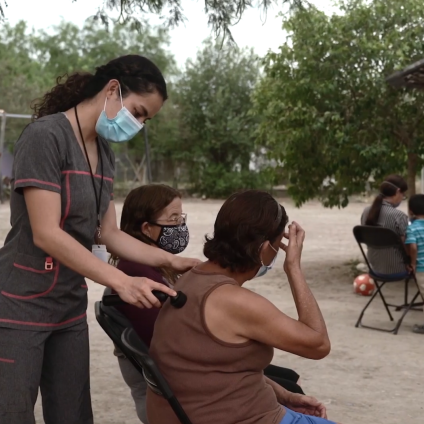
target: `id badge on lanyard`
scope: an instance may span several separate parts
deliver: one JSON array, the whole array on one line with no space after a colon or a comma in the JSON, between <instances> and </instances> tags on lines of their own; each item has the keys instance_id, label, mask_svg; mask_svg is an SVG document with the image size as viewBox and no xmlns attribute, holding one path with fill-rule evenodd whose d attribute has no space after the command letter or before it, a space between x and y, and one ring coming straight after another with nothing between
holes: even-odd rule
<instances>
[{"instance_id":1,"label":"id badge on lanyard","mask_svg":"<svg viewBox=\"0 0 424 424\"><path fill-rule=\"evenodd\" d=\"M110 255L107 251L106 246L107 245L99 244L94 244L96 245L92 245L92 252L96 257L105 262L108 263Z\"/></svg>"},{"instance_id":2,"label":"id badge on lanyard","mask_svg":"<svg viewBox=\"0 0 424 424\"><path fill-rule=\"evenodd\" d=\"M98 219L98 226L96 232L95 240L97 244L93 244L92 247L92 253L98 258L103 261L107 263L109 262L110 255L107 250L106 245L102 244L100 244L101 238L101 230L100 219Z\"/></svg>"},{"instance_id":3,"label":"id badge on lanyard","mask_svg":"<svg viewBox=\"0 0 424 424\"><path fill-rule=\"evenodd\" d=\"M95 237L95 244L92 245L92 252L96 257L105 262L108 263L110 256L110 255L107 250L106 245L102 244L101 243L101 228L100 215L98 215L97 220L97 227ZM100 204L101 194L100 196L99 202ZM103 177L102 175L102 179L103 181Z\"/></svg>"},{"instance_id":4,"label":"id badge on lanyard","mask_svg":"<svg viewBox=\"0 0 424 424\"><path fill-rule=\"evenodd\" d=\"M101 148L98 138L96 138L96 141L98 153L98 160L100 161L101 169L101 181L100 190L98 196L95 182L95 178L92 170L91 165L82 132L79 120L77 111L77 107L74 107L75 114L77 122L82 143L84 148L84 152L86 157L89 168L94 192L96 203L97 220L97 224L96 233L94 237L96 244L92 244L92 253L98 258L103 261L107 263L110 255L107 251L106 245L100 244L101 240L101 225L100 212L104 178L103 171L103 159L102 155Z\"/></svg>"}]
</instances>

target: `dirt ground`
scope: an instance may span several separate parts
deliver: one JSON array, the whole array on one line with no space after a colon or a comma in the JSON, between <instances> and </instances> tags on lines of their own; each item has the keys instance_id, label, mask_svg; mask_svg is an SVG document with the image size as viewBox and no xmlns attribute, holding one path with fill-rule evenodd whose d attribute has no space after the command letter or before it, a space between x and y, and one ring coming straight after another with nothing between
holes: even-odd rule
<instances>
[{"instance_id":1,"label":"dirt ground","mask_svg":"<svg viewBox=\"0 0 424 424\"><path fill-rule=\"evenodd\" d=\"M298 210L289 201L282 201L291 219L295 219L305 228L307 236L303 256L303 265L307 278L324 314L332 343L332 351L325 360L314 361L301 358L279 351L275 352L273 363L295 369L300 375L305 392L315 396L326 404L330 419L347 424L363 423L376 424L424 423L424 369L423 348L424 336L415 335L410 331L413 324L424 320L422 312L411 312L406 318L398 336L364 329L356 329L354 325L361 309L368 299L352 294L352 279L349 262L360 257L352 235L352 227L357 224L364 204L354 203L344 210L326 210L317 203L310 203ZM91 348L92 398L96 424L138 424L130 394L120 375L116 360L112 353L112 344L96 322L93 311L94 302L101 297L102 287L94 283L89 283L89 313ZM202 258L202 246L204 234L211 231L220 202L186 200L184 206L191 235L190 245L184 255ZM289 315L295 316L295 309L289 286L282 270L284 254L280 254L275 270L249 284L249 287L268 298ZM380 301L376 302L366 317L369 323L391 325ZM0 205L0 241L4 239L9 225L9 205ZM402 285L395 285L389 289L389 299L401 303L402 297ZM36 409L37 424L43 423L39 402Z\"/></svg>"}]
</instances>

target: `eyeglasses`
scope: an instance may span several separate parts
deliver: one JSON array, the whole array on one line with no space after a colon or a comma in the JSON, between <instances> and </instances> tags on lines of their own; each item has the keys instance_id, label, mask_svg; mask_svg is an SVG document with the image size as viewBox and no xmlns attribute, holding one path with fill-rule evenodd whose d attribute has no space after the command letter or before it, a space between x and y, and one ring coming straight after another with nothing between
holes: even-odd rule
<instances>
[{"instance_id":1,"label":"eyeglasses","mask_svg":"<svg viewBox=\"0 0 424 424\"><path fill-rule=\"evenodd\" d=\"M167 223L173 225L182 225L187 223L187 214L185 213L183 213L179 216L174 216L168 219L165 219L157 220L158 223L163 222L163 223Z\"/></svg>"}]
</instances>

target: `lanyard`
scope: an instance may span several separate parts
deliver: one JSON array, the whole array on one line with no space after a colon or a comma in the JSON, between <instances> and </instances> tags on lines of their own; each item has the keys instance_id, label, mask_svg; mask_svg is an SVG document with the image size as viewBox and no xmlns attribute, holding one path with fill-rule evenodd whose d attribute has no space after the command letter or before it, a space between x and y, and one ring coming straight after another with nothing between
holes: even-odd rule
<instances>
[{"instance_id":1,"label":"lanyard","mask_svg":"<svg viewBox=\"0 0 424 424\"><path fill-rule=\"evenodd\" d=\"M100 161L101 169L101 182L99 195L97 195L97 192L94 175L91 166L88 154L82 132L79 120L77 111L77 107L75 105L74 109L78 127L83 146L85 154L90 171L91 178L96 200L97 218L97 232L96 234L98 241L101 237L101 229L100 212L101 202L103 187L104 176L103 175L103 161L100 143L99 142L98 137L96 137L96 141L98 153L98 160Z\"/></svg>"}]
</instances>

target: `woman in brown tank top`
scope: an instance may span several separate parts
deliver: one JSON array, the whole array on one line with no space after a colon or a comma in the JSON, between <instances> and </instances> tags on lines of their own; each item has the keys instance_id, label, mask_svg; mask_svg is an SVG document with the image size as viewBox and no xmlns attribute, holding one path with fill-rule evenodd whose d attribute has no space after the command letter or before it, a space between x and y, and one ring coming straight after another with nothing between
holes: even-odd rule
<instances>
[{"instance_id":1,"label":"woman in brown tank top","mask_svg":"<svg viewBox=\"0 0 424 424\"><path fill-rule=\"evenodd\" d=\"M216 219L213 238L206 238L204 253L208 260L187 273L178 282L178 289L187 294L188 300L183 309L176 309L165 303L156 322L150 352L193 424L328 424L325 407L314 398L289 392L263 375L263 370L272 360L274 348L312 359L323 359L330 351L330 343L322 314L302 274L300 260L305 233L297 223L293 222L285 233L288 218L284 209L268 193L252 190L232 195L223 205ZM279 248L285 252L284 269L291 287L299 318L295 320L287 316L266 299L242 286L246 281L263 275L273 267ZM150 424L175 424L180 423L165 400L148 390L147 401L147 413ZM283 237L289 240L287 245L282 242Z\"/></svg>"}]
</instances>

